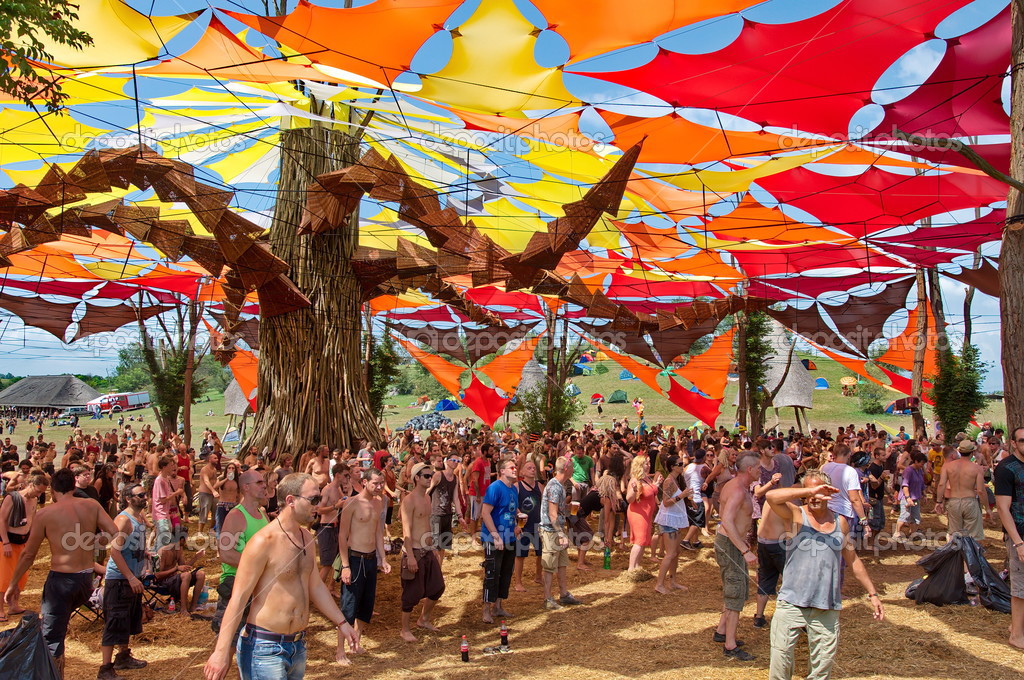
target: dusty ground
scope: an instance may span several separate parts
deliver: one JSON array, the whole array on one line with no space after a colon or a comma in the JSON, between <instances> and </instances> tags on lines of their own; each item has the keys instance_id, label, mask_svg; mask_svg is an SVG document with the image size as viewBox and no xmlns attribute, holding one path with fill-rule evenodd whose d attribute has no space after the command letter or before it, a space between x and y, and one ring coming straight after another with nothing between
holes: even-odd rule
<instances>
[{"instance_id":1,"label":"dusty ground","mask_svg":"<svg viewBox=\"0 0 1024 680\"><path fill-rule=\"evenodd\" d=\"M481 551L471 551L445 561L449 588L436 609L439 633L423 634L415 645L399 640L398 569L379 583L376 616L364 641L369 651L346 670L332 663L335 636L325 619L315 616L310 626L308 678L445 678L449 680L476 678L678 678L681 671L689 678L739 679L768 677L768 631L752 629L753 600L741 618L740 636L758 660L745 664L723 658L720 645L710 640L720 609L721 584L711 548L695 553L684 553L680 568L681 581L689 585L689 592L665 596L653 592L653 582L632 583L622 575L627 555L615 554L611 572L600 569L600 555L591 555L594 571L580 573L570 566L570 588L586 605L550 613L542 607L542 590L532 582L532 563L526 566L527 593L514 593L509 601L511 654L484 656L483 647L500 643L497 626L480 623ZM905 586L922 572L913 562L925 553L902 549L862 554L886 606L886 621L873 623L860 586L848 575L840 647L833 678L943 678L996 680L1022 677L1024 655L1004 644L1009 617L982 608L918 606L903 597ZM133 646L134 653L151 664L144 670L122 672L133 680L168 680L199 678L214 641L208 622L159 614ZM98 667L101 624L89 624L76 617L68 634L68 679L94 678ZM32 574L23 601L29 608L37 608L47 563L42 557ZM1001 570L1005 554L996 531L989 527L989 560ZM471 643L471 662L461 663L458 642L464 633ZM806 644L798 651L797 675L806 673ZM208 560L208 571L216 573L219 567ZM925 525L941 530L934 518ZM227 677L238 678L234 667Z\"/></svg>"}]
</instances>

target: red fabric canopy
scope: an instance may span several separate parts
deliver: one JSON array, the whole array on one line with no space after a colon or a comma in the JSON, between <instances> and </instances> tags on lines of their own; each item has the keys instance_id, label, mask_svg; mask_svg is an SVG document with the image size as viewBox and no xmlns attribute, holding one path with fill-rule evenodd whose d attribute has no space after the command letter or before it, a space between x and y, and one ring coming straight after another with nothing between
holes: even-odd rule
<instances>
[{"instance_id":1,"label":"red fabric canopy","mask_svg":"<svg viewBox=\"0 0 1024 680\"><path fill-rule=\"evenodd\" d=\"M486 386L473 374L470 384L464 391L462 403L481 419L484 424L492 427L504 411L510 400L499 395L495 389Z\"/></svg>"},{"instance_id":2,"label":"red fabric canopy","mask_svg":"<svg viewBox=\"0 0 1024 680\"><path fill-rule=\"evenodd\" d=\"M721 290L707 281L650 281L643 278L617 273L611 275L611 282L604 293L610 298L625 297L658 298L679 297L694 298L704 296L719 298L723 296ZM629 304L622 300L622 304Z\"/></svg>"},{"instance_id":3,"label":"red fabric canopy","mask_svg":"<svg viewBox=\"0 0 1024 680\"><path fill-rule=\"evenodd\" d=\"M952 248L968 252L972 252L985 243L1001 239L1003 224L1005 220L1005 209L997 209L986 216L966 223L943 227L920 227L906 235L880 238L874 244L886 247L882 244L909 245L916 247Z\"/></svg>"},{"instance_id":4,"label":"red fabric canopy","mask_svg":"<svg viewBox=\"0 0 1024 680\"><path fill-rule=\"evenodd\" d=\"M750 295L775 299L787 299L793 296L786 293L773 292L774 287L800 295L815 298L826 293L845 292L859 285L890 281L906 276L906 274L877 274L864 272L849 276L833 277L798 276L786 278L776 278L753 281L748 291Z\"/></svg>"},{"instance_id":5,"label":"red fabric canopy","mask_svg":"<svg viewBox=\"0 0 1024 680\"><path fill-rule=\"evenodd\" d=\"M870 101L869 95L879 77L899 56L928 37L938 23L969 0L938 0L927 3L894 4L888 0L847 0L813 18L786 24L758 24L748 21L737 39L727 47L709 54L688 55L662 51L650 62L638 68L592 75L653 94L673 105L723 110L759 123L836 135L846 135L852 114Z\"/></svg>"},{"instance_id":6,"label":"red fabric canopy","mask_svg":"<svg viewBox=\"0 0 1024 680\"><path fill-rule=\"evenodd\" d=\"M925 82L905 98L885 106L885 115L873 136L891 138L895 129L928 137L949 137L1009 134L1009 120L1001 101L1001 87L1010 63L1011 33L1010 9L1007 7L990 21L972 32L948 41L946 52L934 71Z\"/></svg>"},{"instance_id":7,"label":"red fabric canopy","mask_svg":"<svg viewBox=\"0 0 1024 680\"><path fill-rule=\"evenodd\" d=\"M404 314L389 313L387 316L388 320L401 322L408 321L439 322L454 323L453 318L458 321L464 322L468 322L469 318L460 312L451 308L446 305L442 305L437 307L425 309L421 309Z\"/></svg>"},{"instance_id":8,"label":"red fabric canopy","mask_svg":"<svg viewBox=\"0 0 1024 680\"><path fill-rule=\"evenodd\" d=\"M830 244L821 244L813 246L801 246L774 250L740 251L732 254L749 276L769 276L824 268L847 267L861 268L874 267L906 267L902 263L889 258L877 251L863 246L842 246Z\"/></svg>"},{"instance_id":9,"label":"red fabric canopy","mask_svg":"<svg viewBox=\"0 0 1024 680\"><path fill-rule=\"evenodd\" d=\"M873 167L854 177L824 175L805 168L797 168L758 180L759 185L770 192L781 202L795 206L812 214L824 223L839 227L858 238L895 226L911 224L921 218L958 209L969 208L1006 199L1006 185L985 175L959 173L920 175L903 175Z\"/></svg>"},{"instance_id":10,"label":"red fabric canopy","mask_svg":"<svg viewBox=\"0 0 1024 680\"><path fill-rule=\"evenodd\" d=\"M714 428L717 419L721 413L722 399L710 399L690 390L675 380L671 380L671 386L666 395L671 402L683 410L692 415L709 427Z\"/></svg>"}]
</instances>

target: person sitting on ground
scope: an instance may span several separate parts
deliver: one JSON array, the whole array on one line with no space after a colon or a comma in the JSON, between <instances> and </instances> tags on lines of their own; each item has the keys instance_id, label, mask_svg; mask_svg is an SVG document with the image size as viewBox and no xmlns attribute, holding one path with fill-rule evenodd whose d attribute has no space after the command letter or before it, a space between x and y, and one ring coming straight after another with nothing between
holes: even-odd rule
<instances>
[{"instance_id":1,"label":"person sitting on ground","mask_svg":"<svg viewBox=\"0 0 1024 680\"><path fill-rule=\"evenodd\" d=\"M195 566L205 555L205 550L200 550L191 559L185 560L185 552L187 532L179 529L177 543L166 546L159 551L160 560L155 578L157 584L167 588L178 603L178 612L182 614L191 614L195 612L199 597L205 585L205 570ZM189 589L192 589L192 595L189 599Z\"/></svg>"}]
</instances>

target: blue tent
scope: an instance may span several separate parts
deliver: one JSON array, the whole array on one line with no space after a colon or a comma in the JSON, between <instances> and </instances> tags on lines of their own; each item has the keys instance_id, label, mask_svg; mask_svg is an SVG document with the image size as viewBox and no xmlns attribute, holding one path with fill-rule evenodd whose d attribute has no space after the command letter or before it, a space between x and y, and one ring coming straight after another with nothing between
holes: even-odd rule
<instances>
[{"instance_id":1,"label":"blue tent","mask_svg":"<svg viewBox=\"0 0 1024 680\"><path fill-rule=\"evenodd\" d=\"M830 385L826 379L822 377L818 377L815 381L815 389L822 390L829 389Z\"/></svg>"},{"instance_id":2,"label":"blue tent","mask_svg":"<svg viewBox=\"0 0 1024 680\"><path fill-rule=\"evenodd\" d=\"M439 401L435 407L435 411L441 412L444 411L450 411L457 410L461 407L458 403L453 400L449 399L444 399Z\"/></svg>"},{"instance_id":3,"label":"blue tent","mask_svg":"<svg viewBox=\"0 0 1024 680\"><path fill-rule=\"evenodd\" d=\"M628 370L624 369L619 374L620 380L631 380L635 378Z\"/></svg>"},{"instance_id":4,"label":"blue tent","mask_svg":"<svg viewBox=\"0 0 1024 680\"><path fill-rule=\"evenodd\" d=\"M573 365L572 376L581 375L591 375L593 371L593 366L588 363L575 363Z\"/></svg>"},{"instance_id":5,"label":"blue tent","mask_svg":"<svg viewBox=\"0 0 1024 680\"><path fill-rule=\"evenodd\" d=\"M565 391L568 396L578 396L581 392L580 388L576 384L572 383L566 387Z\"/></svg>"}]
</instances>

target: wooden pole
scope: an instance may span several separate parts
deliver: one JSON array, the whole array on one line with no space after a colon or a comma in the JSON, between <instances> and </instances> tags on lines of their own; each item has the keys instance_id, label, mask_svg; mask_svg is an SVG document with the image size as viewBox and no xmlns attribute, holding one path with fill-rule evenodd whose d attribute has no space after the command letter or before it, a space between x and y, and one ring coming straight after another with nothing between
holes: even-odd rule
<instances>
[{"instance_id":1,"label":"wooden pole","mask_svg":"<svg viewBox=\"0 0 1024 680\"><path fill-rule=\"evenodd\" d=\"M911 396L917 399L920 406L922 395L924 366L928 321L925 273L923 269L918 269L916 274L918 321L916 332L916 336L912 377ZM915 439L926 436L923 414L919 405L912 413L913 427Z\"/></svg>"},{"instance_id":2,"label":"wooden pole","mask_svg":"<svg viewBox=\"0 0 1024 680\"><path fill-rule=\"evenodd\" d=\"M1007 199L1007 221L1003 235L999 269L1002 294L1000 300L1001 332L1001 355L1003 374L1003 388L1006 424L1012 437L1014 428L1024 425L1024 317L1022 311L1024 300L1024 236L1022 217L1024 213L1024 194L1017 187L1010 187ZM1019 1L1013 1L1011 6L1012 41L1011 54L1011 145L1010 174L1015 178L1024 178L1024 149L1021 134L1024 129L1024 42L1024 9Z\"/></svg>"},{"instance_id":3,"label":"wooden pole","mask_svg":"<svg viewBox=\"0 0 1024 680\"><path fill-rule=\"evenodd\" d=\"M746 362L746 315L742 312L736 312L738 345L737 352L738 391L738 405L736 419L740 425L747 426L748 414L748 392Z\"/></svg>"}]
</instances>

